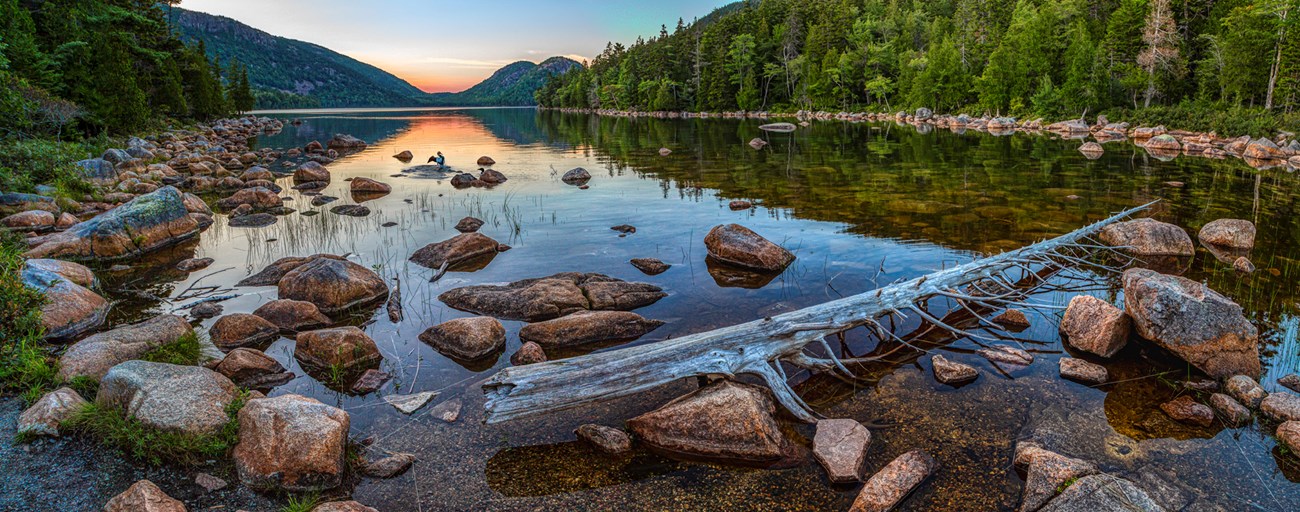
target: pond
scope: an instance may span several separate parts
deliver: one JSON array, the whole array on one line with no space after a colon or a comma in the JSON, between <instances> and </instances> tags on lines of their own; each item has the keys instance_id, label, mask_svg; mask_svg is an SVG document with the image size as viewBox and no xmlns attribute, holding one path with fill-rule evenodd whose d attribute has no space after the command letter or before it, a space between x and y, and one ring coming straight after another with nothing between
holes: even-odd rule
<instances>
[{"instance_id":1,"label":"pond","mask_svg":"<svg viewBox=\"0 0 1300 512\"><path fill-rule=\"evenodd\" d=\"M281 339L265 350L299 377L270 393L307 395L350 412L353 438L373 440L372 451L411 452L420 458L413 470L393 480L363 480L355 487L355 499L383 510L846 510L858 488L831 484L813 460L785 469L761 470L673 461L639 449L629 456L611 459L575 440L573 429L588 422L614 426L698 387L694 380L560 414L485 426L480 383L511 363L522 322L506 321L508 348L488 363L464 366L416 339L425 328L467 314L440 303L437 295L456 287L545 276L564 271L592 272L661 286L669 296L636 312L667 324L631 344L648 343L731 325L848 296L1062 234L1130 207L1160 199L1149 215L1195 232L1204 224L1223 217L1250 219L1259 228L1254 274L1242 276L1201 248L1185 274L1237 300L1261 331L1265 390L1281 389L1275 379L1299 370L1300 178L1284 169L1254 170L1240 161L1185 157L1162 162L1129 143L1108 143L1103 157L1090 161L1076 150L1080 142L1041 135L994 136L880 123L817 122L792 133L763 134L754 120L678 120L610 118L522 109L326 111L272 114L303 122L257 140L261 147L288 148L344 132L370 142L369 148L329 165L335 180L321 193L342 199L320 208L281 179L295 212L264 228L230 227L224 214L196 241L120 273L101 273L112 298L119 301L110 322L124 322L171 310L185 301L167 302L195 286L230 286L281 257L339 253L401 285L405 319L394 324L380 308L341 321L364 326L385 356L381 368L395 378L380 392L354 397L304 373L293 357L293 340ZM1032 327L1018 335L1038 357L1028 369L1004 374L976 354L970 339L934 340L931 350L980 369L979 380L957 389L934 381L928 355L917 353L857 369L864 380L856 385L806 373L793 376L795 390L824 417L855 419L872 428L868 475L905 451L924 448L942 465L936 475L903 504L904 510L1012 510L1018 505L1024 478L1010 464L1016 441L1032 438L1150 488L1162 485L1176 503L1236 510L1300 510L1300 460L1276 447L1269 425L1194 427L1171 421L1157 406L1177 395L1196 371L1151 344L1135 341L1105 364L1114 382L1097 388L1059 378L1056 359L1069 355L1058 336L1059 310L1031 313ZM705 261L704 236L714 225L740 223L792 251L798 258L783 274L762 279L739 278ZM480 232L512 247L476 271L452 271L431 284L432 271L407 260L419 247L455 236L455 224L466 215L486 221ZM454 169L473 170L478 156L489 155L510 181L493 188L454 189L446 179L398 175L406 165L392 157L407 149L419 164L439 150ZM330 207L355 203L343 178L368 177L393 185L393 194L361 202L373 212L364 218L335 215ZM277 297L274 287L234 288L241 296L223 303L226 313L248 312ZM382 395L438 390L431 405L407 417L384 402ZM460 420L449 424L429 415L431 406L453 398L465 402ZM631 258L658 258L673 266L662 274L648 277L629 264ZM187 257L212 257L214 265L188 276L168 268ZM792 440L809 447L814 429L785 417L781 423ZM559 175L582 166L594 176L585 190L563 183ZM871 340L849 334L843 347L856 355L873 350ZM1049 293L1035 299L1063 306L1071 294ZM732 211L727 204L736 198L755 202L754 209ZM1118 302L1115 287L1090 293ZM769 140L761 151L746 144L754 136ZM610 228L624 223L638 228L626 236Z\"/></svg>"}]
</instances>

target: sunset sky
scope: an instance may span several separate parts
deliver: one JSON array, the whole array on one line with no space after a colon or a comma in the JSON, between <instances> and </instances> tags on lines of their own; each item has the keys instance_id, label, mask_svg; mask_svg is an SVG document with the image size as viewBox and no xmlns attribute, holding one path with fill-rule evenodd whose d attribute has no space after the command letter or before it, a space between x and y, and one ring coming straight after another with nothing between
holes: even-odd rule
<instances>
[{"instance_id":1,"label":"sunset sky","mask_svg":"<svg viewBox=\"0 0 1300 512\"><path fill-rule=\"evenodd\" d=\"M726 4L728 0L585 0L573 1L527 0L429 1L405 0L372 0L363 2L336 0L183 0L183 8L229 17L271 34L318 44L388 71L429 92L460 91L477 83L502 66L520 60L539 62L551 56L564 55L580 61L600 53L607 41L632 42L638 35L655 36L663 24L672 30L680 16L688 22Z\"/></svg>"}]
</instances>

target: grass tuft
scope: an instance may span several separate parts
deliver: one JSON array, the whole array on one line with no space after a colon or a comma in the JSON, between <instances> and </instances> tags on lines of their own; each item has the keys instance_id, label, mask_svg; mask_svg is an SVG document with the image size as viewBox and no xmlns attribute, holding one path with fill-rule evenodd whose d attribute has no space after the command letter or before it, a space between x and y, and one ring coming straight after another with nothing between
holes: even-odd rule
<instances>
[{"instance_id":1,"label":"grass tuft","mask_svg":"<svg viewBox=\"0 0 1300 512\"><path fill-rule=\"evenodd\" d=\"M159 431L146 426L133 417L128 417L118 409L92 402L76 413L73 417L60 425L68 431L96 437L104 444L118 449L132 457L157 465L161 464L164 460L190 464L200 463L206 460L225 456L238 441L238 412L247 401L248 393L242 390L236 398L226 409L229 420L217 434L197 436L172 432Z\"/></svg>"},{"instance_id":2,"label":"grass tuft","mask_svg":"<svg viewBox=\"0 0 1300 512\"><path fill-rule=\"evenodd\" d=\"M190 332L172 342L160 346L143 355L141 359L145 361L186 366L198 365L202 356L202 347L197 336L194 332Z\"/></svg>"},{"instance_id":3,"label":"grass tuft","mask_svg":"<svg viewBox=\"0 0 1300 512\"><path fill-rule=\"evenodd\" d=\"M309 494L301 496L289 496L287 505L279 510L281 512L309 512L322 502L318 494Z\"/></svg>"}]
</instances>

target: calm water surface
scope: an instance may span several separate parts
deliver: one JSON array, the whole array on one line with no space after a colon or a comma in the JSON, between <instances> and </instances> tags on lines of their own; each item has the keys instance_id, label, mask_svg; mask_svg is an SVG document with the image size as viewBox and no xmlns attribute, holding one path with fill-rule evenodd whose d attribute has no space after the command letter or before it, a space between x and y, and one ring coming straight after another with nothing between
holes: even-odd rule
<instances>
[{"instance_id":1,"label":"calm water surface","mask_svg":"<svg viewBox=\"0 0 1300 512\"><path fill-rule=\"evenodd\" d=\"M346 132L370 142L370 148L329 165L335 180L322 193L343 198L322 208L286 186L287 205L320 215L291 214L261 229L228 227L224 215L195 243L170 251L154 265L104 277L118 301L114 322L172 310L173 305L147 297L176 298L190 286L230 286L280 257L338 253L401 283L406 319L394 325L381 310L344 320L365 327L385 355L382 368L396 378L379 393L355 397L333 390L297 367L288 338L266 350L300 377L272 392L309 395L350 412L354 439L373 438L375 449L417 453L415 469L391 481L360 481L355 498L383 510L845 510L858 488L830 485L814 462L784 470L758 470L676 462L640 451L623 458L604 457L574 440L573 429L584 423L618 424L697 387L693 380L595 407L497 425L483 426L480 382L510 363L521 322L507 322L508 349L492 362L465 368L417 340L421 330L466 314L446 307L435 297L454 287L543 276L562 271L594 272L661 285L670 296L637 312L668 323L636 343L647 343L734 324L859 293L1069 231L1122 209L1161 198L1152 215L1192 230L1221 216L1250 219L1259 226L1255 274L1241 277L1202 248L1186 274L1238 300L1263 333L1267 390L1280 389L1275 379L1300 368L1297 272L1300 234L1298 178L1285 170L1255 171L1240 162L1183 157L1163 163L1127 143L1107 143L1105 157L1091 162L1075 151L1080 142L1026 135L959 134L886 124L819 123L791 134L762 135L754 121L613 119L516 109L283 113L304 123L258 140L259 146L292 147ZM913 353L859 370L866 379L856 388L821 376L798 375L796 390L826 417L856 419L874 428L867 469L873 472L903 452L922 447L939 460L943 468L902 507L908 510L1012 510L1024 484L1010 462L1016 440L1031 438L1151 487L1168 481L1172 502L1237 510L1297 510L1300 504L1300 462L1280 451L1262 426L1197 428L1174 423L1158 409L1194 371L1156 348L1136 341L1106 364L1117 383L1093 388L1058 378L1056 359L1066 355L1056 331L1058 312L1030 315L1035 326L1019 335L1039 356L1034 366L1003 375L974 353L975 343L964 339L930 339L932 349L982 370L977 382L957 389L933 381L928 354ZM714 225L738 222L794 251L799 259L779 277L742 279L706 264L702 238ZM406 261L417 248L455 236L454 224L468 214L487 221L481 232L513 247L476 272L454 272L430 285L432 271ZM407 166L390 156L410 149L419 163L441 150L452 167L471 171L480 155L491 155L510 181L496 188L456 190L445 180L393 176ZM466 403L461 420L447 425L422 410L408 417L382 402L380 395L430 390ZM393 194L364 202L374 213L361 219L331 214L329 207L353 203L344 178L365 176L394 185ZM274 287L236 289L242 296L224 303L226 313L247 312L276 297ZM188 276L164 269L189 256L216 258L212 267ZM665 274L645 277L627 261L652 256L674 265ZM559 182L561 173L581 165L594 176L587 191ZM850 331L839 349L862 355L875 347L865 337ZM810 446L813 428L784 420L791 438ZM750 211L732 212L726 204L736 198L761 205ZM772 143L759 152L744 144L758 135ZM622 238L610 226L633 224L638 232ZM1069 295L1048 293L1037 300L1065 304ZM1116 291L1093 292L1118 302Z\"/></svg>"}]
</instances>

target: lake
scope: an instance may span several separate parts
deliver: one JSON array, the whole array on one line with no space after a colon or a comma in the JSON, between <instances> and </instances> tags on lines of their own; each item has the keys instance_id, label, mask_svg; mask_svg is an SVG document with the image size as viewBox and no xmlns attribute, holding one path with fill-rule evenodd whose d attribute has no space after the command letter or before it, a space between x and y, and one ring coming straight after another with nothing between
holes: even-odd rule
<instances>
[{"instance_id":1,"label":"lake","mask_svg":"<svg viewBox=\"0 0 1300 512\"><path fill-rule=\"evenodd\" d=\"M281 257L333 252L400 282L406 319L393 324L380 308L341 321L364 328L377 343L393 380L378 393L355 397L306 374L293 358L293 340L281 339L265 350L299 377L271 392L308 395L351 413L353 438L373 440L371 452L411 452L420 458L413 470L392 480L362 480L355 487L356 500L383 510L847 510L858 488L831 484L813 460L787 469L763 470L674 461L637 448L631 456L608 458L575 439L573 429L587 422L614 426L698 387L693 379L592 407L484 426L480 383L511 363L522 322L506 321L508 348L491 361L464 366L416 339L425 328L466 314L439 302L438 294L464 285L505 282L569 271L592 272L661 286L669 296L636 312L667 323L641 339L605 350L728 326L860 293L1071 231L1124 209L1160 199L1149 215L1194 232L1218 217L1249 219L1258 225L1254 275L1240 275L1201 247L1185 274L1235 299L1261 331L1265 390L1281 389L1275 379L1299 370L1300 178L1284 169L1255 170L1240 161L1187 157L1161 162L1130 143L1107 143L1105 156L1091 161L1076 150L1080 142L1043 135L958 133L885 123L818 122L789 134L763 134L757 120L678 120L611 118L526 109L386 110L273 113L303 123L258 139L258 147L288 148L346 133L370 142L369 148L329 165L335 180L321 193L342 199L320 208L280 179L294 213L265 228L232 228L223 214L200 238L122 273L100 273L111 298L121 301L109 321L123 322L173 310L168 302L194 286L230 286ZM1068 355L1057 332L1059 310L1030 313L1032 327L1017 335L1038 358L1027 370L997 372L969 339L931 340L930 350L981 370L979 380L957 389L934 381L928 355L917 352L856 369L863 378L856 386L820 375L792 374L793 387L820 415L857 420L872 428L868 475L904 452L920 448L935 456L942 468L901 507L906 510L1014 510L1024 481L1011 464L1015 442L1032 438L1150 488L1162 482L1178 503L1231 510L1300 510L1300 460L1277 447L1266 426L1200 428L1171 421L1159 408L1197 374L1164 351L1137 339L1107 362L1112 384L1088 386L1059 378L1056 360ZM797 261L777 276L738 276L705 260L704 236L713 226L738 222L795 253ZM453 226L466 215L486 221L480 232L512 247L476 271L453 271L431 284L434 271L407 261L414 250L457 234ZM392 176L438 152L456 169L473 170L478 156L490 155L510 181L492 188L454 189L446 179ZM364 218L335 215L330 207L355 203L343 178L366 177L393 185L393 194L361 202L373 212ZM226 313L250 312L276 296L274 287L233 289L242 296L223 303ZM384 403L383 394L439 391L428 407L408 416ZM450 398L465 403L460 420L449 424L428 415L429 408ZM631 258L658 258L673 266L666 273L648 277L629 264ZM872 341L850 330L837 349L860 355L873 350ZM782 417L783 428L794 441L810 447L814 428ZM187 257L212 257L215 264L191 275L168 269ZM560 175L579 166L594 176L586 190L561 182ZM1064 306L1071 294L1047 293L1035 300ZM753 209L732 212L727 203L738 198L756 203ZM405 149L417 155L411 165L391 157ZM1115 286L1090 293L1118 302ZM609 228L624 223L638 228L626 237ZM762 151L746 145L755 136L770 142ZM549 354L567 358L594 349Z\"/></svg>"}]
</instances>

